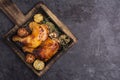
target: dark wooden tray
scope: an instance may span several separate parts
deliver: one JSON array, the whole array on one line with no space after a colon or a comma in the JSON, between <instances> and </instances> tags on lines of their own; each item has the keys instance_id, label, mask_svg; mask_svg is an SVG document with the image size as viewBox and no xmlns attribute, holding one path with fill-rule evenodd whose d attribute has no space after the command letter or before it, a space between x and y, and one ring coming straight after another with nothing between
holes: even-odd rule
<instances>
[{"instance_id":1,"label":"dark wooden tray","mask_svg":"<svg viewBox=\"0 0 120 80\"><path fill-rule=\"evenodd\" d=\"M56 61L57 60L64 54L65 54L66 51L77 42L77 41L76 37L72 34L65 24L62 23L46 6L46 5L41 2L36 5L31 11L29 11L27 15L24 15L11 0L0 0L0 7L4 12L15 24L15 26L7 33L3 36L3 38L5 41L13 50L24 62L29 68L33 70L33 72L37 74L39 76L43 75ZM44 69L41 71L37 71L32 67L33 66L25 62L25 56L21 50L17 47L11 39L11 37L15 32L16 34L16 32L20 26L26 23L35 13L39 11L40 10L41 10L46 13L57 26L66 34L72 39L72 42L67 49L64 50L55 55L46 65Z\"/></svg>"}]
</instances>

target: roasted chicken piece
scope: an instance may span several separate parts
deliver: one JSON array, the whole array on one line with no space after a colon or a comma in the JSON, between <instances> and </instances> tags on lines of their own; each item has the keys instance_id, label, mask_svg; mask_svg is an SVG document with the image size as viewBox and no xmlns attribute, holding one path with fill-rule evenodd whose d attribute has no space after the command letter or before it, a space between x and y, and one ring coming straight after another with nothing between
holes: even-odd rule
<instances>
[{"instance_id":1,"label":"roasted chicken piece","mask_svg":"<svg viewBox=\"0 0 120 80\"><path fill-rule=\"evenodd\" d=\"M57 41L52 39L48 38L39 48L34 50L33 54L38 58L43 60L44 61L48 61L54 54L55 56L55 54L58 50L59 49L59 45Z\"/></svg>"},{"instance_id":2,"label":"roasted chicken piece","mask_svg":"<svg viewBox=\"0 0 120 80\"><path fill-rule=\"evenodd\" d=\"M23 37L20 37L17 35L13 37L13 41L17 41L22 43L24 45L23 48L24 52L28 52L33 53L31 52L35 49L33 48L36 48L44 41L48 38L48 32L49 34L48 26L45 24L40 24L42 25L35 23L37 22L31 22L29 25L29 27L32 32L31 34L27 36L22 38Z\"/></svg>"},{"instance_id":3,"label":"roasted chicken piece","mask_svg":"<svg viewBox=\"0 0 120 80\"><path fill-rule=\"evenodd\" d=\"M17 32L17 35L21 37L25 37L29 35L29 32L24 28L19 28Z\"/></svg>"},{"instance_id":4,"label":"roasted chicken piece","mask_svg":"<svg viewBox=\"0 0 120 80\"><path fill-rule=\"evenodd\" d=\"M35 56L32 54L27 54L26 56L26 60L24 60L28 63L32 64L35 60Z\"/></svg>"}]
</instances>

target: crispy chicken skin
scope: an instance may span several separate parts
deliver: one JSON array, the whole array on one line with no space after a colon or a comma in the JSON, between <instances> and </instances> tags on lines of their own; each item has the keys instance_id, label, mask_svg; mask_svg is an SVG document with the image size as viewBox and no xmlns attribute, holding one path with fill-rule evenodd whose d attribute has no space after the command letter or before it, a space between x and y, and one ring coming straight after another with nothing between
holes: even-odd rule
<instances>
[{"instance_id":1,"label":"crispy chicken skin","mask_svg":"<svg viewBox=\"0 0 120 80\"><path fill-rule=\"evenodd\" d=\"M55 54L58 50L59 49L59 45L58 42L52 39L48 38L39 48L34 50L33 54L38 58L43 59L41 60L48 61L54 54L55 56Z\"/></svg>"},{"instance_id":2,"label":"crispy chicken skin","mask_svg":"<svg viewBox=\"0 0 120 80\"><path fill-rule=\"evenodd\" d=\"M17 35L12 38L14 40L12 41L17 41L22 43L24 46L23 45L23 50L24 52L28 52L32 53L34 49L35 48L36 48L44 41L48 38L48 32L49 34L48 26L45 24L40 24L42 25L35 23L37 22L31 22L29 25L29 27L32 32L31 34L27 36L22 38L22 37L17 36Z\"/></svg>"}]
</instances>

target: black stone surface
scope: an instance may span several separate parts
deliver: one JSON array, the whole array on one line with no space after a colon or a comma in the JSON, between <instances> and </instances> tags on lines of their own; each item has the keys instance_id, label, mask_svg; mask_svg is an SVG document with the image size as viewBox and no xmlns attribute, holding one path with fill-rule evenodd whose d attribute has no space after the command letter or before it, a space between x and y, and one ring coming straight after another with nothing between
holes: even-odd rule
<instances>
[{"instance_id":1,"label":"black stone surface","mask_svg":"<svg viewBox=\"0 0 120 80\"><path fill-rule=\"evenodd\" d=\"M120 0L42 0L58 17L61 20L67 25L76 36L78 39L78 43L67 52L64 56L59 59L47 73L40 78L35 75L20 59L2 40L2 36L14 26L14 25L0 10L0 80L120 80ZM40 0L13 0L18 6L25 14Z\"/></svg>"}]
</instances>

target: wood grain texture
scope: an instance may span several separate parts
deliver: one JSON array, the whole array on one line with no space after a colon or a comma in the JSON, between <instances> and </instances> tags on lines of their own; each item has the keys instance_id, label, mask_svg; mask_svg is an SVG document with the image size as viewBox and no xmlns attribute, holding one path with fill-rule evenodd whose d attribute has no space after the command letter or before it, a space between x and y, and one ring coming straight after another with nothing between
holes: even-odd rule
<instances>
[{"instance_id":1,"label":"wood grain texture","mask_svg":"<svg viewBox=\"0 0 120 80\"><path fill-rule=\"evenodd\" d=\"M19 26L23 24L26 20L25 16L19 9L16 5L16 4L11 1L13 0L0 0L0 9L2 9L2 10L13 22L15 24Z\"/></svg>"}]
</instances>

